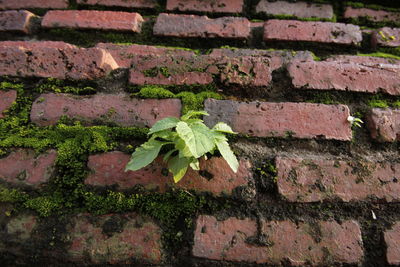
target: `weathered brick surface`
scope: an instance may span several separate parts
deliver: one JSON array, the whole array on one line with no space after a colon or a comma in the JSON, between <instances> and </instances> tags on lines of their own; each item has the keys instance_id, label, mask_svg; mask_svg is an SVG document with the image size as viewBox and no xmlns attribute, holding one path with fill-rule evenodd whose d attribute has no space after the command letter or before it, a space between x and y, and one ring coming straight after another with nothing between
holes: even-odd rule
<instances>
[{"instance_id":1,"label":"weathered brick surface","mask_svg":"<svg viewBox=\"0 0 400 267\"><path fill-rule=\"evenodd\" d=\"M63 27L81 29L89 29L110 30L121 31L140 32L142 23L144 21L141 15L137 13L110 11L80 10L69 10L67 11L48 11L45 15L42 21L42 27L49 28L58 28Z\"/></svg>"},{"instance_id":2,"label":"weathered brick surface","mask_svg":"<svg viewBox=\"0 0 400 267\"><path fill-rule=\"evenodd\" d=\"M171 48L167 47L160 47L144 45L138 45L134 44L130 45L122 45L110 43L100 43L95 46L102 49L103 49L110 53L117 63L121 68L129 68L134 61L133 59L137 56L164 56L162 55L177 56L190 57L196 54L192 51L188 50Z\"/></svg>"},{"instance_id":3,"label":"weathered brick surface","mask_svg":"<svg viewBox=\"0 0 400 267\"><path fill-rule=\"evenodd\" d=\"M334 14L332 6L328 4L322 4L302 2L292 2L282 1L270 2L267 0L261 0L256 7L256 13L263 13L267 15L287 15L294 16L300 18L317 18L332 19Z\"/></svg>"},{"instance_id":4,"label":"weathered brick surface","mask_svg":"<svg viewBox=\"0 0 400 267\"><path fill-rule=\"evenodd\" d=\"M66 237L71 243L67 250L72 261L79 262L85 262L89 264L131 264L139 262L155 264L161 263L163 256L161 241L161 230L151 219L132 213L126 214L109 214L97 217L86 214L79 214L75 216L71 223L67 226Z\"/></svg>"},{"instance_id":5,"label":"weathered brick surface","mask_svg":"<svg viewBox=\"0 0 400 267\"><path fill-rule=\"evenodd\" d=\"M392 65L400 65L400 61L399 59L379 57L369 56L365 56L343 55L336 55L338 56L333 56L326 59L325 61L343 63L349 64L350 63L360 64L365 66L380 67L384 67L387 65L385 64ZM396 66L391 66L392 68L396 68Z\"/></svg>"},{"instance_id":6,"label":"weathered brick surface","mask_svg":"<svg viewBox=\"0 0 400 267\"><path fill-rule=\"evenodd\" d=\"M276 167L278 172L277 181L279 193L286 199L293 202L313 202L327 200L335 200L339 199L346 202L353 201L363 201L371 199L380 199L389 202L398 202L400 199L400 184L398 181L400 174L400 164L387 162L375 162L364 160L357 161L334 159L329 159L295 156L290 156L286 157L277 157L276 162Z\"/></svg>"},{"instance_id":7,"label":"weathered brick surface","mask_svg":"<svg viewBox=\"0 0 400 267\"><path fill-rule=\"evenodd\" d=\"M189 11L217 13L241 13L243 10L243 4L244 6L243 0L185 0L168 0L166 8L169 10Z\"/></svg>"},{"instance_id":8,"label":"weathered brick surface","mask_svg":"<svg viewBox=\"0 0 400 267\"><path fill-rule=\"evenodd\" d=\"M400 222L396 222L389 230L386 230L384 234L384 238L387 248L386 254L387 262L392 265L399 265L400 263Z\"/></svg>"},{"instance_id":9,"label":"weathered brick surface","mask_svg":"<svg viewBox=\"0 0 400 267\"><path fill-rule=\"evenodd\" d=\"M137 185L141 185L148 190L154 190L160 192L165 192L168 187L172 186L204 192L210 192L215 195L232 194L233 190L240 186L248 186L252 180L251 163L245 160L240 160L238 172L234 173L223 158L214 157L206 161L200 160L200 172L189 169L184 178L179 183L174 184L172 176L167 170L167 166L160 157L154 162L141 170L124 172L124 170L130 159L130 155L117 151L89 156L88 167L91 172L85 180L85 184L95 186L116 186L119 190L130 189Z\"/></svg>"},{"instance_id":10,"label":"weathered brick surface","mask_svg":"<svg viewBox=\"0 0 400 267\"><path fill-rule=\"evenodd\" d=\"M305 103L289 103L251 102L249 103L226 100L217 100L209 99L205 101L205 110L211 115L204 118L207 125L212 126L220 121L226 122L236 131L245 134L262 137L271 136L283 136L292 135L297 138L316 138L320 137L328 139L345 140L351 140L352 135L350 125L347 120L349 113L348 107L344 105L329 105Z\"/></svg>"},{"instance_id":11,"label":"weathered brick surface","mask_svg":"<svg viewBox=\"0 0 400 267\"><path fill-rule=\"evenodd\" d=\"M384 27L373 32L371 40L372 42L372 46L391 47L399 47L400 45L400 28L394 28Z\"/></svg>"},{"instance_id":12,"label":"weathered brick surface","mask_svg":"<svg viewBox=\"0 0 400 267\"><path fill-rule=\"evenodd\" d=\"M30 33L32 28L32 19L36 17L35 16L34 14L28 11L24 10L17 11L13 10L9 11L4 11L0 12L0 32L9 32L7 31L15 32Z\"/></svg>"},{"instance_id":13,"label":"weathered brick surface","mask_svg":"<svg viewBox=\"0 0 400 267\"><path fill-rule=\"evenodd\" d=\"M16 100L17 96L17 92L15 90L12 90L8 91L0 91L0 119L5 117L3 113L6 110L11 107L11 106Z\"/></svg>"},{"instance_id":14,"label":"weathered brick surface","mask_svg":"<svg viewBox=\"0 0 400 267\"><path fill-rule=\"evenodd\" d=\"M217 38L247 39L250 35L250 23L247 18L233 17L224 17L213 19L208 18L207 16L185 15L167 14L163 13L158 16L153 29L153 34L161 36L184 37Z\"/></svg>"},{"instance_id":15,"label":"weathered brick surface","mask_svg":"<svg viewBox=\"0 0 400 267\"><path fill-rule=\"evenodd\" d=\"M287 68L292 79L292 83L295 88L303 89L336 90L376 93L381 91L392 95L396 95L400 94L400 85L399 81L400 67L395 64L357 64L354 62L347 63L339 61L307 61L305 62L295 61Z\"/></svg>"},{"instance_id":16,"label":"weathered brick surface","mask_svg":"<svg viewBox=\"0 0 400 267\"><path fill-rule=\"evenodd\" d=\"M68 8L68 0L0 0L0 10L3 9L21 9L36 8L61 9Z\"/></svg>"},{"instance_id":17,"label":"weathered brick surface","mask_svg":"<svg viewBox=\"0 0 400 267\"><path fill-rule=\"evenodd\" d=\"M325 22L302 21L290 20L267 20L264 26L264 41L299 41L314 42L335 44L348 45L358 45L362 40L362 35L359 27L354 25L348 24Z\"/></svg>"},{"instance_id":18,"label":"weathered brick surface","mask_svg":"<svg viewBox=\"0 0 400 267\"><path fill-rule=\"evenodd\" d=\"M0 179L13 185L17 185L37 187L47 182L53 173L57 152L53 150L50 150L45 153L37 156L34 151L30 150L18 149L10 154L6 157L0 159Z\"/></svg>"},{"instance_id":19,"label":"weathered brick surface","mask_svg":"<svg viewBox=\"0 0 400 267\"><path fill-rule=\"evenodd\" d=\"M349 6L345 8L344 18L350 19L351 18L357 19L361 18L365 18L369 20L369 21L378 22L396 22L400 21L400 13L386 11L384 10L377 10L365 8L354 8Z\"/></svg>"},{"instance_id":20,"label":"weathered brick surface","mask_svg":"<svg viewBox=\"0 0 400 267\"><path fill-rule=\"evenodd\" d=\"M368 124L367 124L371 134L371 137L380 141L385 142L392 142L400 140L400 109L385 109L375 108L371 110L368 116Z\"/></svg>"},{"instance_id":21,"label":"weathered brick surface","mask_svg":"<svg viewBox=\"0 0 400 267\"><path fill-rule=\"evenodd\" d=\"M96 48L79 48L60 42L23 42L19 41L15 42L5 41L7 42L0 42L0 52L3 60L0 61L0 75L5 75L25 77L38 77L81 80L79 79L95 79L105 76L115 69L119 67L110 54L102 49Z\"/></svg>"},{"instance_id":22,"label":"weathered brick surface","mask_svg":"<svg viewBox=\"0 0 400 267\"><path fill-rule=\"evenodd\" d=\"M129 0L131 1L123 0L77 0L78 5L79 4L86 5L92 5L113 6L120 7L141 8L154 8L158 7L157 0Z\"/></svg>"},{"instance_id":23,"label":"weathered brick surface","mask_svg":"<svg viewBox=\"0 0 400 267\"><path fill-rule=\"evenodd\" d=\"M91 96L76 96L65 94L56 94L50 93L48 94L43 94L35 100L33 104L30 117L32 122L38 125L43 126L55 124L63 115L81 120L88 125L92 125L98 122L107 123L111 123L123 126L149 127L159 120L166 117L180 117L181 105L180 100L176 99L166 99L162 100L156 99L133 99L124 94L115 94L111 95L103 94L98 94Z\"/></svg>"},{"instance_id":24,"label":"weathered brick surface","mask_svg":"<svg viewBox=\"0 0 400 267\"><path fill-rule=\"evenodd\" d=\"M9 236L7 237L12 239L10 240L22 242L30 238L33 231L37 225L38 221L37 217L32 215L21 214L13 218L7 223L6 228L6 232Z\"/></svg>"},{"instance_id":25,"label":"weathered brick surface","mask_svg":"<svg viewBox=\"0 0 400 267\"><path fill-rule=\"evenodd\" d=\"M311 223L294 223L290 221L271 221L262 223L261 231L267 238L268 246L253 245L247 242L248 238L257 237L257 223L249 219L240 220L235 218L230 218L224 221L217 221L215 217L202 215L198 218L194 237L193 256L216 260L238 261L274 264L279 265L284 261L291 265L300 266L308 264L313 265L331 264L334 262L360 264L363 256L362 241L360 228L357 222L349 220L340 224L334 221L319 221Z\"/></svg>"}]
</instances>

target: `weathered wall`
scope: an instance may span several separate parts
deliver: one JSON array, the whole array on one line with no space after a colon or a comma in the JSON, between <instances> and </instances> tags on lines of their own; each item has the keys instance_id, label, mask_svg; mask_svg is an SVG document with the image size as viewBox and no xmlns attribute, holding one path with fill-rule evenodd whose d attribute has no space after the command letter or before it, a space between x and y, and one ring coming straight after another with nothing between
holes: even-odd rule
<instances>
[{"instance_id":1,"label":"weathered wall","mask_svg":"<svg viewBox=\"0 0 400 267\"><path fill-rule=\"evenodd\" d=\"M175 266L309 266L380 266L400 264L400 167L399 154L400 118L400 13L394 1L379 1L383 6L370 5L377 1L347 3L340 1L276 2L243 0L71 0L0 0L0 246L1 265L30 264L121 264ZM161 118L180 115L190 109L205 110L211 114L203 119L210 126L220 121L228 122L239 135L229 137L231 146L240 160L239 172L233 173L225 161L216 155L201 163L201 172L190 171L179 184L174 184L161 159L140 171L124 172L124 168L136 146L145 141L148 128ZM360 129L350 124L349 115L366 121Z\"/></svg>"}]
</instances>

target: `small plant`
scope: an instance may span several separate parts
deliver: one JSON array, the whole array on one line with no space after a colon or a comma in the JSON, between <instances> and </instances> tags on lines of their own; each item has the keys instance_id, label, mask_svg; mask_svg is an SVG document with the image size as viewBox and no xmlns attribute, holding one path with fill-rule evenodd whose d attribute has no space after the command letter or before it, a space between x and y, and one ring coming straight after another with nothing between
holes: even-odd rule
<instances>
[{"instance_id":1,"label":"small plant","mask_svg":"<svg viewBox=\"0 0 400 267\"><path fill-rule=\"evenodd\" d=\"M363 124L363 121L359 118L351 116L348 116L347 121L349 121L352 125L353 127L353 125L361 128L362 127L361 124Z\"/></svg>"},{"instance_id":2,"label":"small plant","mask_svg":"<svg viewBox=\"0 0 400 267\"><path fill-rule=\"evenodd\" d=\"M203 157L207 159L206 153L213 154L217 148L221 154L233 171L236 172L239 164L234 154L229 147L225 133L234 134L230 126L222 122L218 123L211 129L206 126L201 119L195 118L200 115L210 115L204 111L189 111L179 119L172 117L166 118L155 123L147 135L151 135L150 139L135 150L130 161L127 165L125 171L131 170L133 171L141 169L151 163L158 155L163 146L170 148L163 158L164 162L167 162L169 171L173 174L175 183L179 182L185 174L189 166L194 170L199 170L199 158Z\"/></svg>"}]
</instances>

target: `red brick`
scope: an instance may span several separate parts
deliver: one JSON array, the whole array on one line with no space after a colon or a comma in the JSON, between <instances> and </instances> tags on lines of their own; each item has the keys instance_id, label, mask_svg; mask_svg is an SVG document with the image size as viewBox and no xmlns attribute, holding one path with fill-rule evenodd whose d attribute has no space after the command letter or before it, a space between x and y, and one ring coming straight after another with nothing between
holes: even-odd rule
<instances>
[{"instance_id":1,"label":"red brick","mask_svg":"<svg viewBox=\"0 0 400 267\"><path fill-rule=\"evenodd\" d=\"M193 256L215 260L224 260L236 262L250 262L280 265L284 262L288 262L291 266L316 265L339 263L360 264L363 256L362 241L360 227L356 221L345 221L340 224L334 221L321 221L310 223L296 223L289 221L276 221L262 222L261 231L268 239L269 246L253 245L247 242L248 238L258 236L257 223L249 219L240 220L235 218L230 218L224 221L217 221L215 217L202 215L198 218L194 238L194 244L192 252Z\"/></svg>"},{"instance_id":2,"label":"red brick","mask_svg":"<svg viewBox=\"0 0 400 267\"><path fill-rule=\"evenodd\" d=\"M347 45L359 45L362 40L362 35L359 27L354 25L348 24L325 22L302 21L290 20L267 20L264 26L264 41L292 41L294 42L299 41L325 43Z\"/></svg>"},{"instance_id":3,"label":"red brick","mask_svg":"<svg viewBox=\"0 0 400 267\"><path fill-rule=\"evenodd\" d=\"M154 8L158 7L157 0L136 0L132 1L122 0L78 0L77 2L78 4L89 5L95 5L110 6L121 7L140 8Z\"/></svg>"},{"instance_id":4,"label":"red brick","mask_svg":"<svg viewBox=\"0 0 400 267\"><path fill-rule=\"evenodd\" d=\"M400 183L397 181L400 177L400 164L396 163L382 162L376 162L365 160L348 160L321 158L307 156L303 157L299 156L290 156L286 157L277 157L276 162L276 167L278 171L277 181L279 193L288 200L292 202L314 202L326 200L335 200L339 199L346 202L353 201L363 201L371 199L378 199L390 202L398 202L400 199Z\"/></svg>"},{"instance_id":5,"label":"red brick","mask_svg":"<svg viewBox=\"0 0 400 267\"><path fill-rule=\"evenodd\" d=\"M222 13L241 13L243 10L243 0L168 0L166 5L167 10L191 11L199 12Z\"/></svg>"},{"instance_id":6,"label":"red brick","mask_svg":"<svg viewBox=\"0 0 400 267\"><path fill-rule=\"evenodd\" d=\"M386 254L387 262L392 265L399 265L400 263L400 222L396 222L389 230L385 231L384 235L384 239L387 247L387 251Z\"/></svg>"},{"instance_id":7,"label":"red brick","mask_svg":"<svg viewBox=\"0 0 400 267\"><path fill-rule=\"evenodd\" d=\"M4 111L11 107L11 106L16 100L17 96L17 92L15 90L12 90L8 91L0 91L0 119L5 117L3 114Z\"/></svg>"},{"instance_id":8,"label":"red brick","mask_svg":"<svg viewBox=\"0 0 400 267\"><path fill-rule=\"evenodd\" d=\"M130 159L130 155L120 152L115 151L113 152L89 156L88 167L91 172L85 180L85 184L96 186L115 186L120 190L130 189L137 185L141 185L146 189L161 192L165 192L168 187L175 186L190 190L195 190L201 192L210 192L216 195L231 195L234 189L240 186L248 186L252 180L251 163L245 160L240 160L239 170L236 174L231 170L229 166L223 158L214 157L206 161L200 160L200 166L201 172L194 171L190 168L186 175L179 183L175 184L170 173L166 177L163 173L166 171L167 165L159 158L149 166L137 171L131 171L125 172L124 170Z\"/></svg>"},{"instance_id":9,"label":"red brick","mask_svg":"<svg viewBox=\"0 0 400 267\"><path fill-rule=\"evenodd\" d=\"M71 239L71 244L67 250L71 260L77 262L95 264L131 264L139 262L155 264L161 263L163 256L161 241L161 229L150 219L131 212L126 214L109 214L101 216L93 216L86 214L79 214L74 217L71 223L67 225L66 238ZM122 229L111 232L106 230L118 228L120 224Z\"/></svg>"},{"instance_id":10,"label":"red brick","mask_svg":"<svg viewBox=\"0 0 400 267\"><path fill-rule=\"evenodd\" d=\"M349 6L345 8L344 18L348 19L352 18L356 19L365 18L370 21L375 22L396 22L400 21L400 13L392 12L381 10L376 10L365 8L354 8Z\"/></svg>"},{"instance_id":11,"label":"red brick","mask_svg":"<svg viewBox=\"0 0 400 267\"><path fill-rule=\"evenodd\" d=\"M80 10L79 10L70 10L66 11L48 11L45 15L42 21L42 27L49 28L58 28L63 27L81 29L89 29L110 30L121 31L140 32L143 19L140 14L134 13L111 11Z\"/></svg>"},{"instance_id":12,"label":"red brick","mask_svg":"<svg viewBox=\"0 0 400 267\"><path fill-rule=\"evenodd\" d=\"M23 214L17 216L13 218L7 223L6 228L7 234L13 235L13 239L17 240L21 242L24 242L30 238L32 233L34 229L37 225L38 219L36 216Z\"/></svg>"},{"instance_id":13,"label":"red brick","mask_svg":"<svg viewBox=\"0 0 400 267\"><path fill-rule=\"evenodd\" d=\"M36 155L34 151L30 150L18 149L6 157L1 159L0 160L0 179L11 184L37 187L47 182L53 173L57 152L52 150L40 155Z\"/></svg>"},{"instance_id":14,"label":"red brick","mask_svg":"<svg viewBox=\"0 0 400 267\"><path fill-rule=\"evenodd\" d=\"M372 41L372 45L373 47L377 46L386 47L399 47L400 45L400 28L394 28L384 27L373 32L371 40Z\"/></svg>"},{"instance_id":15,"label":"red brick","mask_svg":"<svg viewBox=\"0 0 400 267\"><path fill-rule=\"evenodd\" d=\"M344 105L331 105L304 103L293 103L285 102L281 103L263 102L249 102L249 103L226 100L219 100L209 99L205 101L205 110L211 115L204 118L207 125L212 126L220 121L227 123L237 132L254 136L263 137L292 135L297 138L320 138L343 140L351 140L352 136L351 130L351 126L347 119L349 115L349 108Z\"/></svg>"},{"instance_id":16,"label":"red brick","mask_svg":"<svg viewBox=\"0 0 400 267\"><path fill-rule=\"evenodd\" d=\"M368 124L367 124L371 134L371 137L378 140L384 142L392 142L400 140L400 109L385 109L373 108L368 116Z\"/></svg>"},{"instance_id":17,"label":"red brick","mask_svg":"<svg viewBox=\"0 0 400 267\"><path fill-rule=\"evenodd\" d=\"M14 32L30 33L32 28L32 21L36 16L32 13L28 11L24 10L17 11L13 10L11 11L6 11L0 12L0 32L5 32L9 31Z\"/></svg>"},{"instance_id":18,"label":"red brick","mask_svg":"<svg viewBox=\"0 0 400 267\"><path fill-rule=\"evenodd\" d=\"M0 42L0 54L3 59L0 63L0 75L5 75L27 77L38 77L81 80L79 79L93 79L100 78L107 75L113 70L119 67L110 54L103 50L98 48L77 48L73 46L69 49L69 45L61 42L8 42Z\"/></svg>"},{"instance_id":19,"label":"red brick","mask_svg":"<svg viewBox=\"0 0 400 267\"><path fill-rule=\"evenodd\" d=\"M158 16L153 29L153 34L161 36L184 37L217 38L245 39L250 37L250 23L246 18L234 17L224 17L213 19L208 18L207 16L186 15L167 14L163 13Z\"/></svg>"},{"instance_id":20,"label":"red brick","mask_svg":"<svg viewBox=\"0 0 400 267\"><path fill-rule=\"evenodd\" d=\"M348 64L351 63L359 64L367 66L378 67L385 66L385 64L398 65L400 65L400 61L399 59L389 58L378 57L368 56L363 56L343 55L339 55L337 56L333 56L329 58L328 57L325 61L333 62L344 63ZM396 66L392 66L393 69Z\"/></svg>"},{"instance_id":21,"label":"red brick","mask_svg":"<svg viewBox=\"0 0 400 267\"><path fill-rule=\"evenodd\" d=\"M57 9L63 9L68 8L68 0L0 0L0 10L3 9L21 9L36 8Z\"/></svg>"},{"instance_id":22,"label":"red brick","mask_svg":"<svg viewBox=\"0 0 400 267\"><path fill-rule=\"evenodd\" d=\"M298 18L315 18L332 19L334 14L332 6L328 4L322 4L302 2L290 2L282 1L270 2L266 0L261 0L256 7L256 13L263 13L267 15L283 15L294 16Z\"/></svg>"},{"instance_id":23,"label":"red brick","mask_svg":"<svg viewBox=\"0 0 400 267\"><path fill-rule=\"evenodd\" d=\"M181 105L180 100L176 99L133 99L124 94L98 94L91 96L77 96L65 94L56 94L50 93L48 94L43 94L35 100L32 106L31 115L31 121L36 124L42 126L52 125L57 123L61 116L66 116L78 119L88 125L92 125L98 122L109 123L124 126L148 127L153 125L157 121L166 117L180 117Z\"/></svg>"},{"instance_id":24,"label":"red brick","mask_svg":"<svg viewBox=\"0 0 400 267\"><path fill-rule=\"evenodd\" d=\"M347 63L339 61L307 61L305 62L295 61L287 68L292 79L292 83L295 88L303 89L334 90L375 93L382 92L393 95L400 95L400 85L399 81L400 67L394 64L357 64L354 62Z\"/></svg>"}]
</instances>

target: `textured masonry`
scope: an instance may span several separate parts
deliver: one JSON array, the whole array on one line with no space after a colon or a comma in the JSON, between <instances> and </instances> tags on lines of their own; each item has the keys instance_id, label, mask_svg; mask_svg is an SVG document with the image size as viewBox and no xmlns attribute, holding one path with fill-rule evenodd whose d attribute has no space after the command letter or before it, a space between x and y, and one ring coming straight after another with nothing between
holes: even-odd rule
<instances>
[{"instance_id":1,"label":"textured masonry","mask_svg":"<svg viewBox=\"0 0 400 267\"><path fill-rule=\"evenodd\" d=\"M400 28L394 28L384 27L373 32L372 37L372 44L375 48L375 46L384 47L400 47Z\"/></svg>"},{"instance_id":2,"label":"textured masonry","mask_svg":"<svg viewBox=\"0 0 400 267\"><path fill-rule=\"evenodd\" d=\"M14 90L10 90L8 91L0 91L0 119L5 117L6 116L2 113L5 111L12 106L12 105L15 101L17 97L17 92Z\"/></svg>"},{"instance_id":3,"label":"textured masonry","mask_svg":"<svg viewBox=\"0 0 400 267\"><path fill-rule=\"evenodd\" d=\"M385 142L392 142L400 140L400 109L383 109L375 108L370 111L368 118L368 125L372 138Z\"/></svg>"},{"instance_id":4,"label":"textured masonry","mask_svg":"<svg viewBox=\"0 0 400 267\"><path fill-rule=\"evenodd\" d=\"M243 4L244 6L243 0L168 0L167 2L166 9L168 10L191 11L200 12L223 13L241 13L243 9Z\"/></svg>"},{"instance_id":5,"label":"textured masonry","mask_svg":"<svg viewBox=\"0 0 400 267\"><path fill-rule=\"evenodd\" d=\"M141 8L154 8L158 7L157 0L136 0L132 1L122 0L77 0L78 5L79 4L86 5L99 5L103 6L120 7Z\"/></svg>"},{"instance_id":6,"label":"textured masonry","mask_svg":"<svg viewBox=\"0 0 400 267\"><path fill-rule=\"evenodd\" d=\"M3 9L19 9L38 8L61 9L65 9L68 8L68 0L0 0L0 10Z\"/></svg>"},{"instance_id":7,"label":"textured masonry","mask_svg":"<svg viewBox=\"0 0 400 267\"><path fill-rule=\"evenodd\" d=\"M25 10L21 10L17 11L12 10L10 11L4 11L0 12L0 32L15 32L30 33L32 28L33 20L36 16L32 13L30 12Z\"/></svg>"},{"instance_id":8,"label":"textured masonry","mask_svg":"<svg viewBox=\"0 0 400 267\"><path fill-rule=\"evenodd\" d=\"M356 19L365 18L370 21L377 22L398 22L400 19L400 14L395 12L391 12L382 10L376 10L365 8L360 8L346 7L344 15L344 18L352 18Z\"/></svg>"},{"instance_id":9,"label":"textured masonry","mask_svg":"<svg viewBox=\"0 0 400 267\"><path fill-rule=\"evenodd\" d=\"M396 265L400 264L400 245L399 241L400 237L400 222L396 222L390 229L386 230L384 234L384 239L387 247L386 258L387 256L387 261L389 264Z\"/></svg>"}]
</instances>

